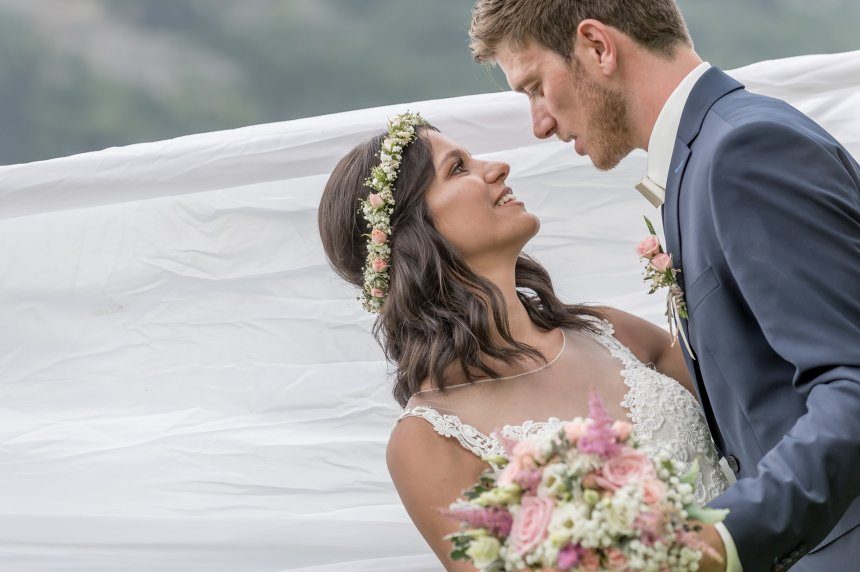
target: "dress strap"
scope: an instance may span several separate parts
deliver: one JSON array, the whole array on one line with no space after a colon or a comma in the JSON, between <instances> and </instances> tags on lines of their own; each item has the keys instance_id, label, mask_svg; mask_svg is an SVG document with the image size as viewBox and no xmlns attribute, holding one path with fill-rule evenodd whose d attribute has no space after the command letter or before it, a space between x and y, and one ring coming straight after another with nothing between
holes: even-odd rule
<instances>
[{"instance_id":1,"label":"dress strap","mask_svg":"<svg viewBox=\"0 0 860 572\"><path fill-rule=\"evenodd\" d=\"M462 446L481 458L493 455L502 454L502 447L496 440L482 433L472 426L462 422L458 416L443 414L429 406L420 405L404 411L398 418L397 422L408 416L414 416L421 417L430 422L437 433L443 436L456 438Z\"/></svg>"},{"instance_id":2,"label":"dress strap","mask_svg":"<svg viewBox=\"0 0 860 572\"><path fill-rule=\"evenodd\" d=\"M588 316L584 317L596 327L597 332L586 332L593 338L607 349L611 355L620 361L624 366L625 372L633 368L638 365L642 365L630 349L619 341L614 335L615 333L614 327L610 321ZM625 381L629 387L630 384L625 375Z\"/></svg>"}]
</instances>

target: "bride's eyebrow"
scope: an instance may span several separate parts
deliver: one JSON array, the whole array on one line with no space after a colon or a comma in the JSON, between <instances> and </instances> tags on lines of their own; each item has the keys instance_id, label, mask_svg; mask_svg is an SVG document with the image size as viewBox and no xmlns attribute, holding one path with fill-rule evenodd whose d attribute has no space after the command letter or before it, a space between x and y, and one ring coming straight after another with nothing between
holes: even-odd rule
<instances>
[{"instance_id":1,"label":"bride's eyebrow","mask_svg":"<svg viewBox=\"0 0 860 572\"><path fill-rule=\"evenodd\" d=\"M456 148L451 150L444 154L437 167L437 170L441 170L450 159L463 155L471 157L472 155L466 149Z\"/></svg>"}]
</instances>

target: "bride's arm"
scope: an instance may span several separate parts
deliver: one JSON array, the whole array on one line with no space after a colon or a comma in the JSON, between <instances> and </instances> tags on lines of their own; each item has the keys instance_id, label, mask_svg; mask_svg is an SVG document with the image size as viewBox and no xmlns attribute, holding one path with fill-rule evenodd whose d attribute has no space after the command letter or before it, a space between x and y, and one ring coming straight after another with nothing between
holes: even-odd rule
<instances>
[{"instance_id":1,"label":"bride's arm","mask_svg":"<svg viewBox=\"0 0 860 572\"><path fill-rule=\"evenodd\" d=\"M445 508L476 481L486 464L454 440L439 435L426 420L416 417L406 417L397 423L391 435L387 449L386 458L389 471L399 495L411 519L448 572L476 572L475 567L463 561L453 561L449 555L452 549L452 543L441 538L460 529L456 521L439 514L438 509Z\"/></svg>"},{"instance_id":2,"label":"bride's arm","mask_svg":"<svg viewBox=\"0 0 860 572\"><path fill-rule=\"evenodd\" d=\"M684 360L680 344L680 340L673 345L671 335L664 329L648 321L618 309L607 307L601 307L601 309L612 324L615 330L615 337L632 351L640 361L646 364L652 364L656 370L676 380L692 394L696 397L696 392Z\"/></svg>"}]
</instances>

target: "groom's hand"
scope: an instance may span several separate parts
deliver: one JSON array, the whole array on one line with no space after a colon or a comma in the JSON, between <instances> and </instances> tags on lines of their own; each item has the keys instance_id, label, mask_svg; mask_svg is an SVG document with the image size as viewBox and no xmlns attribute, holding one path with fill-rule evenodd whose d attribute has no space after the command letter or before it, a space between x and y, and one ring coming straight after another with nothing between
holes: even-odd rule
<instances>
[{"instance_id":1,"label":"groom's hand","mask_svg":"<svg viewBox=\"0 0 860 572\"><path fill-rule=\"evenodd\" d=\"M720 534L713 525L701 525L701 529L699 533L702 541L713 550L703 550L703 555L700 561L699 572L726 572L726 550Z\"/></svg>"}]
</instances>

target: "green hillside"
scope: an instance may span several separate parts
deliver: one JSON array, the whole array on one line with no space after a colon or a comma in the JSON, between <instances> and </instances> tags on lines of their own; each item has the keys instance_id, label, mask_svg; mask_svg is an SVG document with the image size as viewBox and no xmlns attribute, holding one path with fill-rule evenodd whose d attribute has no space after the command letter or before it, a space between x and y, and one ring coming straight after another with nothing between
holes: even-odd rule
<instances>
[{"instance_id":1,"label":"green hillside","mask_svg":"<svg viewBox=\"0 0 860 572\"><path fill-rule=\"evenodd\" d=\"M467 31L471 0L169 0L73 0L59 3L51 0L0 0L0 159L0 164L31 161L130 143L400 102L495 91L507 87L502 76L473 63L467 51ZM765 59L859 49L860 4L853 0L819 0L814 3L797 0L681 0L700 55L726 69Z\"/></svg>"}]
</instances>

